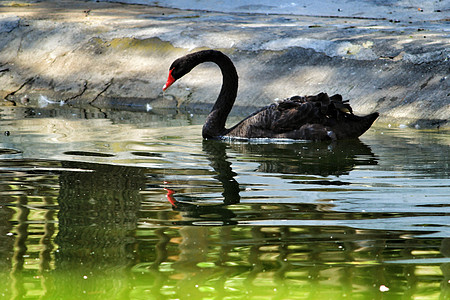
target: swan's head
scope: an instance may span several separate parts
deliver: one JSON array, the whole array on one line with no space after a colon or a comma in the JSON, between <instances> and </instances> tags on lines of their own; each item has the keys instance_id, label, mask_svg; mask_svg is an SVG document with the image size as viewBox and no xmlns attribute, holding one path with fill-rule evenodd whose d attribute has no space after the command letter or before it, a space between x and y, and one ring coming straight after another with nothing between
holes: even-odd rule
<instances>
[{"instance_id":1,"label":"swan's head","mask_svg":"<svg viewBox=\"0 0 450 300\"><path fill-rule=\"evenodd\" d=\"M198 63L195 62L195 57L192 53L183 57L179 58L173 62L169 69L169 75L166 83L163 87L163 91L164 91L171 86L174 82L188 73L195 67Z\"/></svg>"}]
</instances>

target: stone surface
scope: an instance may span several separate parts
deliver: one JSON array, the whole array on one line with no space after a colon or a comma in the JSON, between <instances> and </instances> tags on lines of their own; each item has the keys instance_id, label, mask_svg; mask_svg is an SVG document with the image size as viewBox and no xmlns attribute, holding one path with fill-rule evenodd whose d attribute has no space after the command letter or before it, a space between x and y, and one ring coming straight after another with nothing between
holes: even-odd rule
<instances>
[{"instance_id":1,"label":"stone surface","mask_svg":"<svg viewBox=\"0 0 450 300\"><path fill-rule=\"evenodd\" d=\"M274 99L322 92L342 94L345 99L350 99L356 113L363 114L378 110L381 114L380 121L425 126L447 126L450 115L450 39L448 33L449 18L426 20L406 22L387 18L371 19L354 17L350 18L205 12L103 2L61 1L0 2L0 97L5 105L43 105L54 102L70 105L90 105L137 110L149 110L155 108L174 108L207 112L216 98L221 85L221 75L217 67L207 63L198 67L163 94L161 89L167 77L168 67L174 59L191 51L206 48L220 49L231 57L235 63L240 77L240 88L233 114L245 114L250 109L270 104Z\"/></svg>"}]
</instances>

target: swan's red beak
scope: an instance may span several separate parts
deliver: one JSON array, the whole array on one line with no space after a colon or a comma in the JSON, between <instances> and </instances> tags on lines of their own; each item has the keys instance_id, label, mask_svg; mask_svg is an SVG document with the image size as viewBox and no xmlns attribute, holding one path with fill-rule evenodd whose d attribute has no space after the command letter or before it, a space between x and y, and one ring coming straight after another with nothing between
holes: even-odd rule
<instances>
[{"instance_id":1,"label":"swan's red beak","mask_svg":"<svg viewBox=\"0 0 450 300\"><path fill-rule=\"evenodd\" d=\"M167 192L166 196L168 200L172 205L172 206L177 207L176 202L177 204L177 202L174 197L175 191L171 189L167 188L164 188L165 192L166 190Z\"/></svg>"},{"instance_id":2,"label":"swan's red beak","mask_svg":"<svg viewBox=\"0 0 450 300\"><path fill-rule=\"evenodd\" d=\"M169 75L166 83L163 87L163 91L164 91L168 88L175 82L175 78L172 75L173 68L169 71Z\"/></svg>"}]
</instances>

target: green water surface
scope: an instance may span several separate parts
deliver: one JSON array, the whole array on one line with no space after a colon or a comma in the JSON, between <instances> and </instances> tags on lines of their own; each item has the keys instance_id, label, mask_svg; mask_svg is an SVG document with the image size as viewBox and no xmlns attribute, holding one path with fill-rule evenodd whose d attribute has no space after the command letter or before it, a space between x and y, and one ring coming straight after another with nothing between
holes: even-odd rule
<instances>
[{"instance_id":1,"label":"green water surface","mask_svg":"<svg viewBox=\"0 0 450 300\"><path fill-rule=\"evenodd\" d=\"M151 113L106 111L66 108L1 108L0 114L0 298L8 299L450 299L450 134L449 130L400 128L396 125L378 124L358 140L333 143L286 142L270 143L203 141L201 135L202 116L172 112Z\"/></svg>"}]
</instances>

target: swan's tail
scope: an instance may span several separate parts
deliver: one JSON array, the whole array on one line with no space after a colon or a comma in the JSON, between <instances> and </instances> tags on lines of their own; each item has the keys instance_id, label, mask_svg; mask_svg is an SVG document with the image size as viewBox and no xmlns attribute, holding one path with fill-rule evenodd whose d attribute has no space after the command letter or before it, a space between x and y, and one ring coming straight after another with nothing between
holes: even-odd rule
<instances>
[{"instance_id":1,"label":"swan's tail","mask_svg":"<svg viewBox=\"0 0 450 300\"><path fill-rule=\"evenodd\" d=\"M346 114L346 116L340 120L333 126L331 126L333 131L336 135L337 139L346 139L357 138L366 132L372 125L379 115L378 111L373 113L365 116L358 116L351 114Z\"/></svg>"}]
</instances>

